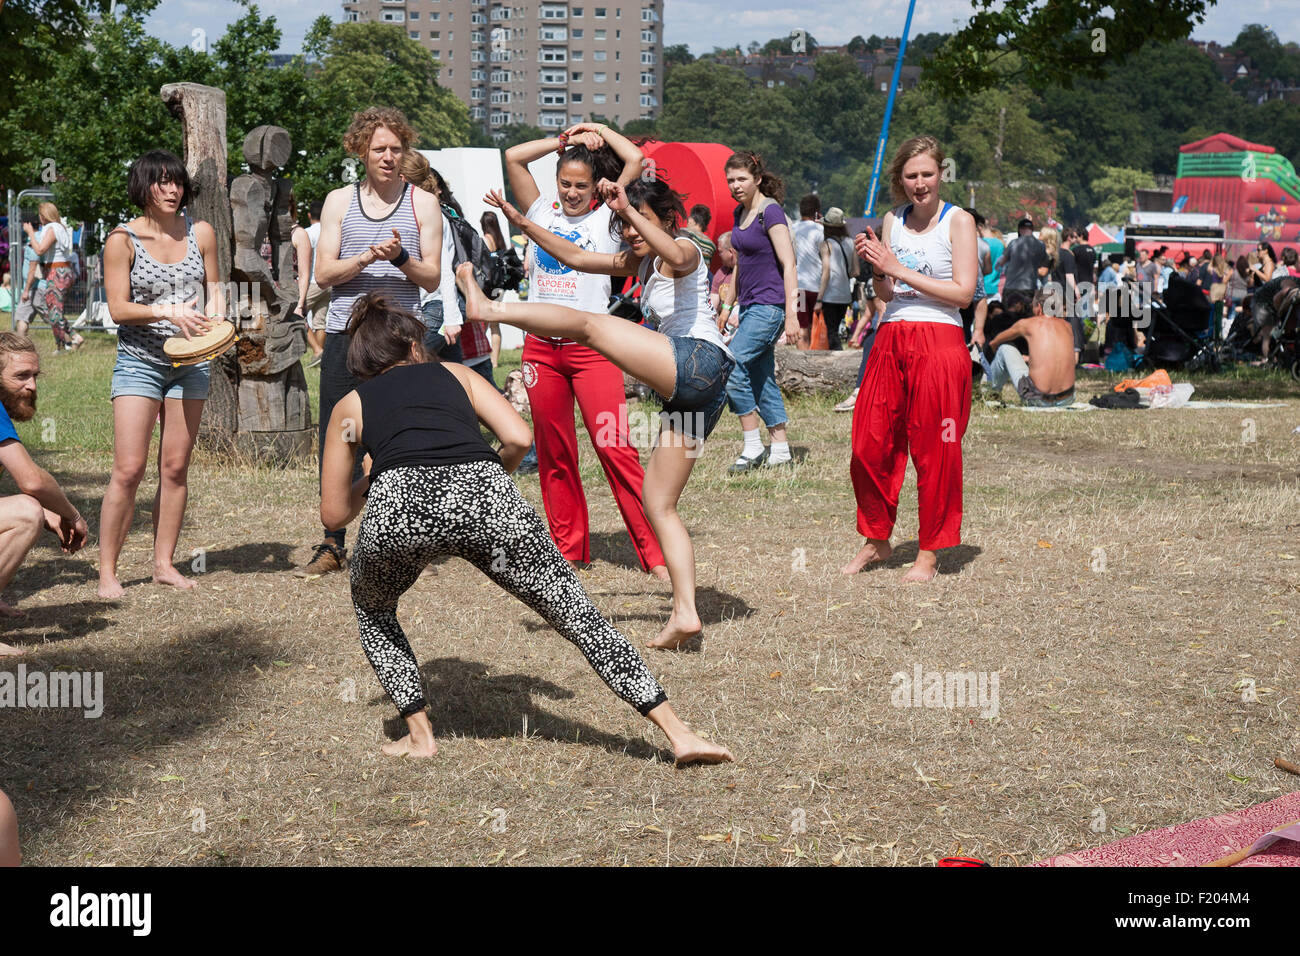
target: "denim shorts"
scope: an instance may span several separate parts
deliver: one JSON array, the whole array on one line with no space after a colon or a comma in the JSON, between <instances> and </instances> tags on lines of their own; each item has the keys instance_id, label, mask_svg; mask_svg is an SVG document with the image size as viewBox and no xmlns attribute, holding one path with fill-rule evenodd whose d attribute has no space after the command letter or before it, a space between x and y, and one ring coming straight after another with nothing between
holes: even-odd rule
<instances>
[{"instance_id":1,"label":"denim shorts","mask_svg":"<svg viewBox=\"0 0 1300 956\"><path fill-rule=\"evenodd\" d=\"M139 358L119 348L112 377L110 399L122 396L139 396L161 401L165 398L176 399L204 399L208 398L210 377L209 362L186 366L159 365Z\"/></svg>"},{"instance_id":2,"label":"denim shorts","mask_svg":"<svg viewBox=\"0 0 1300 956\"><path fill-rule=\"evenodd\" d=\"M676 364L676 385L672 397L665 401L661 415L661 425L687 437L703 440L707 438L717 424L726 405L726 385L735 363L722 348L708 341L689 337L669 336L674 349Z\"/></svg>"}]
</instances>

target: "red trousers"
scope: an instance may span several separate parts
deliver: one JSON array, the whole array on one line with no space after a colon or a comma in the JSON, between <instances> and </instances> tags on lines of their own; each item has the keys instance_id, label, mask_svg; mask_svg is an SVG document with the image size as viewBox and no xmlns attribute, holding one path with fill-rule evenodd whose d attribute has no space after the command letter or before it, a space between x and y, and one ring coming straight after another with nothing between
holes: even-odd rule
<instances>
[{"instance_id":1,"label":"red trousers","mask_svg":"<svg viewBox=\"0 0 1300 956\"><path fill-rule=\"evenodd\" d=\"M628 441L623 371L597 352L579 344L553 345L527 335L523 352L523 375L529 398L538 457L540 485L550 533L562 555L571 561L591 561L587 504L579 474L577 437L574 419L575 398L643 569L665 564L663 555L645 513L642 501L643 470L637 449Z\"/></svg>"},{"instance_id":2,"label":"red trousers","mask_svg":"<svg viewBox=\"0 0 1300 956\"><path fill-rule=\"evenodd\" d=\"M934 550L959 545L962 514L962 441L969 420L972 386L971 362L961 327L938 323L900 321L882 324L870 354L853 415L851 475L858 507L857 526L863 537L888 540L894 527L909 450L918 476L919 549Z\"/></svg>"}]
</instances>

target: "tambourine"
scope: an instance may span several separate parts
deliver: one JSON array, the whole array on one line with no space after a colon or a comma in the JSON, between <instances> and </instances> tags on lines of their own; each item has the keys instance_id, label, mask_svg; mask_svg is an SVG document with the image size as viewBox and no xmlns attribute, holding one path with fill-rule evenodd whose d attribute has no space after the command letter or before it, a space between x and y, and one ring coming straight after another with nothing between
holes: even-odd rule
<instances>
[{"instance_id":1,"label":"tambourine","mask_svg":"<svg viewBox=\"0 0 1300 956\"><path fill-rule=\"evenodd\" d=\"M216 358L232 347L238 337L234 325L226 320L219 320L214 323L209 331L188 339L183 335L173 335L164 344L164 351L174 367L194 365Z\"/></svg>"}]
</instances>

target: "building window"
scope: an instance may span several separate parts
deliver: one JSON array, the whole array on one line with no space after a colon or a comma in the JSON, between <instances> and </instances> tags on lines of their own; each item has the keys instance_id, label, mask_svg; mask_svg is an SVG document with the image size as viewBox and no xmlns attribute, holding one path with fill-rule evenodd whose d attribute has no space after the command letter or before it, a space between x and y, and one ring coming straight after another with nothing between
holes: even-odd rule
<instances>
[{"instance_id":1,"label":"building window","mask_svg":"<svg viewBox=\"0 0 1300 956\"><path fill-rule=\"evenodd\" d=\"M602 105L606 103L606 94L602 93L595 93L593 96L593 104L598 105Z\"/></svg>"},{"instance_id":2,"label":"building window","mask_svg":"<svg viewBox=\"0 0 1300 956\"><path fill-rule=\"evenodd\" d=\"M650 94L640 94L640 105L644 108L652 108L658 105L656 98Z\"/></svg>"},{"instance_id":3,"label":"building window","mask_svg":"<svg viewBox=\"0 0 1300 956\"><path fill-rule=\"evenodd\" d=\"M565 123L565 113L543 112L539 114L539 121L538 125L544 128L562 128Z\"/></svg>"},{"instance_id":4,"label":"building window","mask_svg":"<svg viewBox=\"0 0 1300 956\"><path fill-rule=\"evenodd\" d=\"M481 13L475 12L471 14L471 25L484 25L488 22L487 17Z\"/></svg>"},{"instance_id":5,"label":"building window","mask_svg":"<svg viewBox=\"0 0 1300 956\"><path fill-rule=\"evenodd\" d=\"M472 118L478 120L485 118L486 114L485 108L481 106L472 106L470 112Z\"/></svg>"},{"instance_id":6,"label":"building window","mask_svg":"<svg viewBox=\"0 0 1300 956\"><path fill-rule=\"evenodd\" d=\"M440 13L436 12L431 12L429 15L429 19L433 21L440 21Z\"/></svg>"},{"instance_id":7,"label":"building window","mask_svg":"<svg viewBox=\"0 0 1300 956\"><path fill-rule=\"evenodd\" d=\"M658 61L654 51L641 51L641 65L653 65Z\"/></svg>"},{"instance_id":8,"label":"building window","mask_svg":"<svg viewBox=\"0 0 1300 956\"><path fill-rule=\"evenodd\" d=\"M615 60L621 60L621 51L617 50L615 52Z\"/></svg>"},{"instance_id":9,"label":"building window","mask_svg":"<svg viewBox=\"0 0 1300 956\"><path fill-rule=\"evenodd\" d=\"M545 69L539 70L539 82L543 84L564 84L566 81L566 74L564 70Z\"/></svg>"},{"instance_id":10,"label":"building window","mask_svg":"<svg viewBox=\"0 0 1300 956\"><path fill-rule=\"evenodd\" d=\"M621 19L621 8L616 8L616 19Z\"/></svg>"},{"instance_id":11,"label":"building window","mask_svg":"<svg viewBox=\"0 0 1300 956\"><path fill-rule=\"evenodd\" d=\"M541 8L540 13L540 18L544 20L550 19L555 20L565 19L567 16L567 7L560 5L543 4Z\"/></svg>"},{"instance_id":12,"label":"building window","mask_svg":"<svg viewBox=\"0 0 1300 956\"><path fill-rule=\"evenodd\" d=\"M654 72L642 72L640 75L640 84L644 86L654 86L656 83L656 77Z\"/></svg>"},{"instance_id":13,"label":"building window","mask_svg":"<svg viewBox=\"0 0 1300 956\"><path fill-rule=\"evenodd\" d=\"M582 39L584 32L582 28L571 29L571 35L574 40Z\"/></svg>"},{"instance_id":14,"label":"building window","mask_svg":"<svg viewBox=\"0 0 1300 956\"><path fill-rule=\"evenodd\" d=\"M420 40L420 35L419 31L408 31L409 37L414 40Z\"/></svg>"},{"instance_id":15,"label":"building window","mask_svg":"<svg viewBox=\"0 0 1300 956\"><path fill-rule=\"evenodd\" d=\"M486 56L482 50L472 50L470 53L471 62L479 62L477 63L485 62ZM495 53L492 58L496 58ZM435 51L435 56L437 55L437 51Z\"/></svg>"},{"instance_id":16,"label":"building window","mask_svg":"<svg viewBox=\"0 0 1300 956\"><path fill-rule=\"evenodd\" d=\"M616 104L620 102L620 94L616 93L615 96L615 102Z\"/></svg>"},{"instance_id":17,"label":"building window","mask_svg":"<svg viewBox=\"0 0 1300 956\"><path fill-rule=\"evenodd\" d=\"M539 93L539 104L547 106L561 106L566 105L567 99L567 94L563 91L544 91Z\"/></svg>"},{"instance_id":18,"label":"building window","mask_svg":"<svg viewBox=\"0 0 1300 956\"><path fill-rule=\"evenodd\" d=\"M359 16L358 12L354 11L347 11L347 20L350 22L359 22Z\"/></svg>"},{"instance_id":19,"label":"building window","mask_svg":"<svg viewBox=\"0 0 1300 956\"><path fill-rule=\"evenodd\" d=\"M642 43L656 43L656 34L654 30L642 30L640 35Z\"/></svg>"},{"instance_id":20,"label":"building window","mask_svg":"<svg viewBox=\"0 0 1300 956\"><path fill-rule=\"evenodd\" d=\"M571 80L574 82L578 82L582 81L583 77L583 72L572 72L571 75Z\"/></svg>"},{"instance_id":21,"label":"building window","mask_svg":"<svg viewBox=\"0 0 1300 956\"><path fill-rule=\"evenodd\" d=\"M562 26L545 26L539 29L539 39L545 42L563 42L567 40L567 28Z\"/></svg>"},{"instance_id":22,"label":"building window","mask_svg":"<svg viewBox=\"0 0 1300 956\"><path fill-rule=\"evenodd\" d=\"M382 11L381 18L382 22L392 22L399 23L405 21L405 16L403 11Z\"/></svg>"},{"instance_id":23,"label":"building window","mask_svg":"<svg viewBox=\"0 0 1300 956\"><path fill-rule=\"evenodd\" d=\"M594 60L599 61L606 61L606 51L602 50L597 50L593 52L593 56Z\"/></svg>"},{"instance_id":24,"label":"building window","mask_svg":"<svg viewBox=\"0 0 1300 956\"><path fill-rule=\"evenodd\" d=\"M607 76L606 72L595 72L593 75L593 81L597 83L602 83L606 82Z\"/></svg>"},{"instance_id":25,"label":"building window","mask_svg":"<svg viewBox=\"0 0 1300 956\"><path fill-rule=\"evenodd\" d=\"M471 100L482 100L484 97L484 91L480 88L471 88L470 95Z\"/></svg>"},{"instance_id":26,"label":"building window","mask_svg":"<svg viewBox=\"0 0 1300 956\"><path fill-rule=\"evenodd\" d=\"M616 39L621 39L621 30L616 29L615 34L616 32Z\"/></svg>"},{"instance_id":27,"label":"building window","mask_svg":"<svg viewBox=\"0 0 1300 956\"><path fill-rule=\"evenodd\" d=\"M476 43L481 43L485 42L486 38L485 34L481 31L471 31L471 42Z\"/></svg>"},{"instance_id":28,"label":"building window","mask_svg":"<svg viewBox=\"0 0 1300 956\"><path fill-rule=\"evenodd\" d=\"M581 50L573 50L571 56L572 62L578 62L583 61L584 57L584 52Z\"/></svg>"},{"instance_id":29,"label":"building window","mask_svg":"<svg viewBox=\"0 0 1300 956\"><path fill-rule=\"evenodd\" d=\"M542 48L539 52L539 62L548 63L565 63L567 52L564 48Z\"/></svg>"},{"instance_id":30,"label":"building window","mask_svg":"<svg viewBox=\"0 0 1300 956\"><path fill-rule=\"evenodd\" d=\"M641 12L641 20L644 22L658 22L658 17L656 11L651 8L643 8Z\"/></svg>"},{"instance_id":31,"label":"building window","mask_svg":"<svg viewBox=\"0 0 1300 956\"><path fill-rule=\"evenodd\" d=\"M583 16L583 7L575 7L571 9L571 16L577 18Z\"/></svg>"},{"instance_id":32,"label":"building window","mask_svg":"<svg viewBox=\"0 0 1300 956\"><path fill-rule=\"evenodd\" d=\"M440 31L430 31L429 38L433 40L437 40L440 39Z\"/></svg>"},{"instance_id":33,"label":"building window","mask_svg":"<svg viewBox=\"0 0 1300 956\"><path fill-rule=\"evenodd\" d=\"M606 18L606 7L595 7L594 10L594 14L596 18Z\"/></svg>"},{"instance_id":34,"label":"building window","mask_svg":"<svg viewBox=\"0 0 1300 956\"><path fill-rule=\"evenodd\" d=\"M573 104L577 104L581 103L583 98L583 94L579 92L571 93L571 101Z\"/></svg>"},{"instance_id":35,"label":"building window","mask_svg":"<svg viewBox=\"0 0 1300 956\"><path fill-rule=\"evenodd\" d=\"M409 11L409 20L416 20L420 19L420 13L417 11Z\"/></svg>"},{"instance_id":36,"label":"building window","mask_svg":"<svg viewBox=\"0 0 1300 956\"><path fill-rule=\"evenodd\" d=\"M597 41L602 41L606 39L606 31L602 29L598 29L594 31L594 39Z\"/></svg>"},{"instance_id":37,"label":"building window","mask_svg":"<svg viewBox=\"0 0 1300 956\"><path fill-rule=\"evenodd\" d=\"M509 91L494 91L491 95L491 102L494 104L508 104L511 100L511 95Z\"/></svg>"}]
</instances>

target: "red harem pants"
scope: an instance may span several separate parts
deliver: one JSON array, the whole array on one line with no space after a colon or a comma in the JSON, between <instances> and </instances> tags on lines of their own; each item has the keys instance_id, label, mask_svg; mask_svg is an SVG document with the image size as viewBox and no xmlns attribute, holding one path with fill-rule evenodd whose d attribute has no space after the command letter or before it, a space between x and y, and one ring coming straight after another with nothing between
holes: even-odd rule
<instances>
[{"instance_id":1,"label":"red harem pants","mask_svg":"<svg viewBox=\"0 0 1300 956\"><path fill-rule=\"evenodd\" d=\"M666 563L642 504L643 471L637 449L628 441L623 372L601 354L580 344L553 345L528 334L523 351L523 376L530 402L538 458L540 487L551 536L564 558L585 563L591 560L587 504L579 474L577 438L574 417L574 397L620 510L643 570ZM617 435L616 442L598 440L598 436Z\"/></svg>"},{"instance_id":2,"label":"red harem pants","mask_svg":"<svg viewBox=\"0 0 1300 956\"><path fill-rule=\"evenodd\" d=\"M888 539L894 527L909 449L918 475L919 549L934 550L959 545L962 514L962 441L969 419L972 385L971 362L960 327L941 323L896 321L881 325L868 361L853 415L851 475L858 507L857 528L865 538Z\"/></svg>"}]
</instances>

